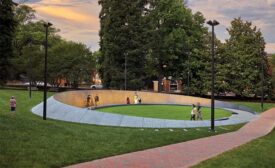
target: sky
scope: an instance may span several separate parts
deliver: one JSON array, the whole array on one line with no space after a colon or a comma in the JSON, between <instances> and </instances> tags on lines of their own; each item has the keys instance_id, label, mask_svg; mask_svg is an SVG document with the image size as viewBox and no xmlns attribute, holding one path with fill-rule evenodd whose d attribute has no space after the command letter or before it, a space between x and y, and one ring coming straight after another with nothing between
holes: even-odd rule
<instances>
[{"instance_id":1,"label":"sky","mask_svg":"<svg viewBox=\"0 0 275 168\"><path fill-rule=\"evenodd\" d=\"M85 43L93 51L99 50L99 31L100 25L98 16L101 8L98 4L98 0L16 0L23 2L36 10L38 18L51 22L56 28L61 29L59 33L64 39ZM215 27L217 38L224 42L229 36L226 30L230 25L230 23L235 17L240 17L244 20L251 21L253 25L260 29L264 36L266 43L266 53L275 53L275 0L187 0L187 5L194 13L200 11L208 21L214 19L220 22L220 25Z\"/></svg>"}]
</instances>

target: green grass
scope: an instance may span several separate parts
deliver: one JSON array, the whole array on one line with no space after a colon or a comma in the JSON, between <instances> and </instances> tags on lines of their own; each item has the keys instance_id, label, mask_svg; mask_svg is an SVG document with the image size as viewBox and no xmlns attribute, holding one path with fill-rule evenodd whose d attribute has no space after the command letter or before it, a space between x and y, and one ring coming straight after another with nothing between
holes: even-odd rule
<instances>
[{"instance_id":1,"label":"green grass","mask_svg":"<svg viewBox=\"0 0 275 168\"><path fill-rule=\"evenodd\" d=\"M265 111L271 108L275 107L275 103L264 103L264 106L263 111L262 111L260 102L231 102L233 103L241 105L248 107L254 111L260 113Z\"/></svg>"},{"instance_id":2,"label":"green grass","mask_svg":"<svg viewBox=\"0 0 275 168\"><path fill-rule=\"evenodd\" d=\"M34 92L31 101L28 97L28 91L10 90L0 90L0 167L6 168L31 167L39 168L50 167L60 167L68 165L97 159L115 155L157 147L181 142L204 137L223 133L239 129L243 125L225 126L229 130L225 130L220 127L216 127L217 133L208 132L208 128L202 128L198 131L194 128L186 132L181 129L176 129L172 132L167 129L160 129L158 132L153 129L123 128L98 126L72 123L52 120L49 119L45 121L40 117L32 114L30 108L42 101L42 92ZM17 101L17 109L16 114L9 113L9 99L12 95L16 97Z\"/></svg>"},{"instance_id":3,"label":"green grass","mask_svg":"<svg viewBox=\"0 0 275 168\"><path fill-rule=\"evenodd\" d=\"M228 168L270 168L275 167L275 128L272 132L265 136L243 145L237 148L224 153L206 161L202 162L193 168L213 168L211 167ZM249 107L256 112L262 113L260 103L252 102L233 102L235 103ZM264 111L275 107L275 103L264 103Z\"/></svg>"},{"instance_id":4,"label":"green grass","mask_svg":"<svg viewBox=\"0 0 275 168\"><path fill-rule=\"evenodd\" d=\"M271 133L266 136L253 141L247 144L241 146L233 150L224 153L216 157L200 163L199 165L194 166L194 168L211 168L215 167L222 168L274 168L275 166L275 131L274 129Z\"/></svg>"},{"instance_id":5,"label":"green grass","mask_svg":"<svg viewBox=\"0 0 275 168\"><path fill-rule=\"evenodd\" d=\"M97 109L99 111L113 113L126 115L142 117L147 117L165 119L187 120L190 120L190 115L192 107L190 106L167 105L166 105L132 105L128 106L121 106L109 107ZM217 119L231 116L231 112L221 109L215 109L215 118ZM201 109L202 111L202 115L204 120L210 120L211 116L211 109L202 107Z\"/></svg>"}]
</instances>

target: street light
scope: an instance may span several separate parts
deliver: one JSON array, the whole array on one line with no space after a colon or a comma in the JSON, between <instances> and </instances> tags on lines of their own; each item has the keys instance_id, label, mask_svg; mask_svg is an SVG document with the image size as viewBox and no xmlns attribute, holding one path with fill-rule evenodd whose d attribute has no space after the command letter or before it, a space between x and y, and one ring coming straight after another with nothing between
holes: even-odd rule
<instances>
[{"instance_id":1,"label":"street light","mask_svg":"<svg viewBox=\"0 0 275 168\"><path fill-rule=\"evenodd\" d=\"M127 89L127 53L123 54L125 55L125 62L124 66L125 64L124 71L124 75L125 81L124 82L125 92Z\"/></svg>"},{"instance_id":2,"label":"street light","mask_svg":"<svg viewBox=\"0 0 275 168\"><path fill-rule=\"evenodd\" d=\"M187 86L188 86L187 94L189 97L190 93L190 53L188 53L188 82Z\"/></svg>"},{"instance_id":3,"label":"street light","mask_svg":"<svg viewBox=\"0 0 275 168\"><path fill-rule=\"evenodd\" d=\"M264 97L264 56L261 52L261 58L262 56L261 61L261 106L262 112L264 110L264 106L263 108L264 104L263 105Z\"/></svg>"},{"instance_id":4,"label":"street light","mask_svg":"<svg viewBox=\"0 0 275 168\"><path fill-rule=\"evenodd\" d=\"M45 31L46 35L45 33L46 38L45 36L46 40L45 41L45 55L44 70L44 99L43 103L44 101L43 106L43 120L46 120L46 116L47 102L47 63L48 47L48 28L53 25L49 22L48 23L44 23Z\"/></svg>"},{"instance_id":5,"label":"street light","mask_svg":"<svg viewBox=\"0 0 275 168\"><path fill-rule=\"evenodd\" d=\"M32 96L32 57L30 53L29 64L29 97L31 100ZM30 41L30 45L31 47L31 43Z\"/></svg>"},{"instance_id":6,"label":"street light","mask_svg":"<svg viewBox=\"0 0 275 168\"><path fill-rule=\"evenodd\" d=\"M214 59L215 59L214 54L215 54L214 47L214 35L215 37L214 31L214 27L220 24L219 23L219 22L215 20L211 21L211 20L206 23L211 26L212 26L212 76L211 93L211 130L214 131L214 113L215 115L214 111L215 107L214 98L214 91L215 87L214 89L215 73L214 75L215 70Z\"/></svg>"}]
</instances>

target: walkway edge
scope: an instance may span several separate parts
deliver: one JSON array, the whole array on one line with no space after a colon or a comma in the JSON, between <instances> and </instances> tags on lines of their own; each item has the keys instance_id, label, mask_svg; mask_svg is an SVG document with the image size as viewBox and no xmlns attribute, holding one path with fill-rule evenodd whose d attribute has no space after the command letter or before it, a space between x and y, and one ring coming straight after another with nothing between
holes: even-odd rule
<instances>
[{"instance_id":1,"label":"walkway edge","mask_svg":"<svg viewBox=\"0 0 275 168\"><path fill-rule=\"evenodd\" d=\"M197 164L203 161L211 158L247 143L258 138L266 135L272 131L275 126L275 107L263 113L256 119L247 124L243 127L237 131L220 135L213 136L199 139L176 144L155 148L142 151L135 152L101 159L69 166L68 168L102 168L100 167L109 168L119 168L123 167L132 168L178 168L189 167Z\"/></svg>"}]
</instances>

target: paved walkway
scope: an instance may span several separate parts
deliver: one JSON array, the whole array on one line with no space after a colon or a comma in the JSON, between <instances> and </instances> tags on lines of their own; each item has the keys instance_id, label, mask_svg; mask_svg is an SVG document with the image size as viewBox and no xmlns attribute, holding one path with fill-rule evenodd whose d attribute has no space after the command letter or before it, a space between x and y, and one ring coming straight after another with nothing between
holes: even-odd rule
<instances>
[{"instance_id":1,"label":"paved walkway","mask_svg":"<svg viewBox=\"0 0 275 168\"><path fill-rule=\"evenodd\" d=\"M47 118L65 121L81 123L109 126L127 127L148 128L181 128L204 127L210 127L210 120L197 121L181 120L177 120L161 119L138 117L130 116L115 114L101 112L93 110L89 110L86 108L81 108L68 105L60 102L51 97L47 102ZM246 111L227 108L223 108L235 113L228 118L230 119L224 120L219 120L215 121L215 126L230 125L242 123L245 123L255 119L258 115ZM32 110L33 113L42 116L43 114L43 103L38 104L40 105L35 106Z\"/></svg>"},{"instance_id":2,"label":"paved walkway","mask_svg":"<svg viewBox=\"0 0 275 168\"><path fill-rule=\"evenodd\" d=\"M253 121L247 124L239 130L235 132L214 136L190 141L172 145L157 148L111 157L93 161L71 166L68 168L180 168L189 167L195 165L204 160L211 158L215 156L231 149L237 147L250 141L263 136L269 133L274 128L275 124L275 108L267 111L260 115L260 117Z\"/></svg>"}]
</instances>

